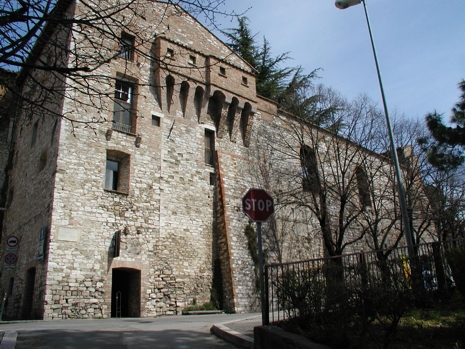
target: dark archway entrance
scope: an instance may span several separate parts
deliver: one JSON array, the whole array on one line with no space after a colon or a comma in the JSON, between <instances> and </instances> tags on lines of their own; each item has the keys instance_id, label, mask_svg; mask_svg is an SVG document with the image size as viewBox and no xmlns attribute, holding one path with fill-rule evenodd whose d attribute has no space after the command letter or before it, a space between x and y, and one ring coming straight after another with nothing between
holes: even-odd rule
<instances>
[{"instance_id":1,"label":"dark archway entrance","mask_svg":"<svg viewBox=\"0 0 465 349\"><path fill-rule=\"evenodd\" d=\"M140 270L125 268L112 269L112 284L111 307L111 317L140 317L140 305L141 283L141 274Z\"/></svg>"},{"instance_id":2,"label":"dark archway entrance","mask_svg":"<svg viewBox=\"0 0 465 349\"><path fill-rule=\"evenodd\" d=\"M33 267L27 270L25 284L22 312L22 320L33 319L33 314L32 312L33 308L33 304L34 292L36 272L36 268Z\"/></svg>"}]
</instances>

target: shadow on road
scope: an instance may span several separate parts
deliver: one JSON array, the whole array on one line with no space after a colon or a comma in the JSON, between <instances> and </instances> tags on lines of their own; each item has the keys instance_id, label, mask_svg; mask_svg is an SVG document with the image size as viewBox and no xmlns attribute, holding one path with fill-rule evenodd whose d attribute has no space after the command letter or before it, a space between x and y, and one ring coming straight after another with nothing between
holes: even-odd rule
<instances>
[{"instance_id":1,"label":"shadow on road","mask_svg":"<svg viewBox=\"0 0 465 349\"><path fill-rule=\"evenodd\" d=\"M217 348L230 349L235 347L208 333L190 331L172 330L163 330L154 332L142 331L94 331L90 332L86 331L60 330L38 330L40 331L19 332L15 349L49 349L53 348L62 349L126 349L130 348L139 349L152 348L162 349L187 348L212 349Z\"/></svg>"}]
</instances>

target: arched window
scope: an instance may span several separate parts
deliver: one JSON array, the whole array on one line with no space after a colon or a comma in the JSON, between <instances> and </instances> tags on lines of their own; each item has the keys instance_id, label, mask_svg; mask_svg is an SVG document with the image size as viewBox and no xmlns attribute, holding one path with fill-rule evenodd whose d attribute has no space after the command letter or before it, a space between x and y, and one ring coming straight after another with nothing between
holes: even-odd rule
<instances>
[{"instance_id":1,"label":"arched window","mask_svg":"<svg viewBox=\"0 0 465 349\"><path fill-rule=\"evenodd\" d=\"M300 150L300 155L302 175L302 186L304 191L308 191L316 194L319 193L321 185L319 177L317 160L316 155L313 149L307 145L303 145Z\"/></svg>"},{"instance_id":2,"label":"arched window","mask_svg":"<svg viewBox=\"0 0 465 349\"><path fill-rule=\"evenodd\" d=\"M371 200L369 188L369 183L367 174L364 169L360 166L359 165L356 169L356 177L358 189L360 200L362 207L367 207L371 206Z\"/></svg>"}]
</instances>

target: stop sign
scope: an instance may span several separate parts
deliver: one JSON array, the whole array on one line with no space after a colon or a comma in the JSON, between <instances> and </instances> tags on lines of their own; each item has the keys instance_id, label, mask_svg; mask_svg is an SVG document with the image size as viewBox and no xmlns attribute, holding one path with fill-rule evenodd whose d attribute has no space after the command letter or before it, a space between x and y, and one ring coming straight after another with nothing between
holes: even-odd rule
<instances>
[{"instance_id":1,"label":"stop sign","mask_svg":"<svg viewBox=\"0 0 465 349\"><path fill-rule=\"evenodd\" d=\"M265 222L274 212L274 200L265 190L261 189L254 189L252 188L246 193L242 200L242 205L243 211L252 221L257 222Z\"/></svg>"}]
</instances>

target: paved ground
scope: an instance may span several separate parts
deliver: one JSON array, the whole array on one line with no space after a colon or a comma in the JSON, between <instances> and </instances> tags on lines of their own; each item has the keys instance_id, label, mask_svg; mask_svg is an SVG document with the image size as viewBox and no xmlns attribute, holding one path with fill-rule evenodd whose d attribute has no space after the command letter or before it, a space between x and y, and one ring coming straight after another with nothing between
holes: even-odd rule
<instances>
[{"instance_id":1,"label":"paved ground","mask_svg":"<svg viewBox=\"0 0 465 349\"><path fill-rule=\"evenodd\" d=\"M174 349L182 348L223 349L230 349L240 347L249 348L253 347L253 327L261 325L261 314L236 314L228 315L222 314L220 315L197 315L162 317L154 319L150 318L135 318L96 320L29 321L5 322L0 322L0 334L3 338L0 344L0 349L47 349L51 348L68 349L143 349L147 348ZM219 338L210 332L213 327L217 327L215 333L220 335L225 333L228 338L234 345Z\"/></svg>"},{"instance_id":2,"label":"paved ground","mask_svg":"<svg viewBox=\"0 0 465 349\"><path fill-rule=\"evenodd\" d=\"M214 324L211 329L212 333L225 340L236 345L241 348L245 348L254 349L254 327L262 325L262 319L261 314L249 314L249 316L245 318L230 321L224 323Z\"/></svg>"}]
</instances>

